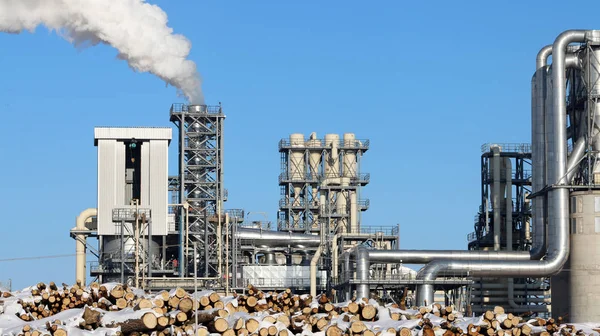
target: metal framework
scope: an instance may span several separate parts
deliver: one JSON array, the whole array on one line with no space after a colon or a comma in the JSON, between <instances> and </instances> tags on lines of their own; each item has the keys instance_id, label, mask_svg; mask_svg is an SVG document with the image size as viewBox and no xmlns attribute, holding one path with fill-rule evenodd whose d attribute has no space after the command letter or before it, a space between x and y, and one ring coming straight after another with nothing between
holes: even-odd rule
<instances>
[{"instance_id":1,"label":"metal framework","mask_svg":"<svg viewBox=\"0 0 600 336\"><path fill-rule=\"evenodd\" d=\"M530 235L526 232L531 216L531 209L527 197L531 192L531 144L497 144L501 149L500 158L509 158L512 162L512 184L514 188L512 203L513 250L529 250L531 243ZM492 144L483 144L481 150L481 203L479 211L475 217L474 231L468 235L468 241L469 249L476 250L493 247L494 215L491 190L493 183L493 178L491 162L493 154L490 148ZM506 213L505 207L501 207L501 214L502 222L497 224L501 226L501 232L505 232L506 228L503 224ZM501 182L506 183L506 172L502 167L500 172ZM506 246L505 234L502 234L501 246Z\"/></svg>"},{"instance_id":2,"label":"metal framework","mask_svg":"<svg viewBox=\"0 0 600 336\"><path fill-rule=\"evenodd\" d=\"M192 244L187 244L185 234L187 229L190 238L198 242L199 254L203 264L200 268L200 273L206 277L222 275L221 260L222 245L220 239L220 230L223 223L223 202L225 198L225 191L223 187L223 122L225 117L220 106L173 104L170 111L170 119L179 129L178 145L179 149L179 202L189 204L187 223L185 219L186 211L182 206L177 215L178 230L180 237L179 260L179 274L181 278L190 273L186 269L193 251L189 250Z\"/></svg>"},{"instance_id":3,"label":"metal framework","mask_svg":"<svg viewBox=\"0 0 600 336\"><path fill-rule=\"evenodd\" d=\"M318 233L320 229L319 224L320 220L328 222L330 231L334 231L339 219L348 220L350 205L348 191L354 191L359 198L361 187L369 184L370 174L360 173L360 158L369 148L369 140L317 139L312 136L305 142L297 143L289 139L282 139L279 144L281 171L279 176L280 196L278 218L278 229L284 231L307 232ZM369 208L369 200L357 200L358 213ZM346 177L350 180L348 184L325 183L341 177ZM345 153L350 152L354 160L352 165L344 164ZM345 195L344 199L347 204L343 209L338 206L337 200L339 195ZM332 149L334 145L339 152L338 156L332 157ZM294 158L293 153L301 153L302 158ZM321 204L321 195L325 196L325 203Z\"/></svg>"}]
</instances>

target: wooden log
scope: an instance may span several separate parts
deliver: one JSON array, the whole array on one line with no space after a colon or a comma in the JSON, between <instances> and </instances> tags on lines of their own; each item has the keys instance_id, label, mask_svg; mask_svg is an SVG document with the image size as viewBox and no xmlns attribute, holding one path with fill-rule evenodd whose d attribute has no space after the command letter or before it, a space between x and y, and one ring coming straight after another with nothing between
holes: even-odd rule
<instances>
[{"instance_id":1,"label":"wooden log","mask_svg":"<svg viewBox=\"0 0 600 336\"><path fill-rule=\"evenodd\" d=\"M191 311L193 309L194 303L192 299L188 297L185 297L179 301L178 308L181 311L185 313L187 313Z\"/></svg>"},{"instance_id":2,"label":"wooden log","mask_svg":"<svg viewBox=\"0 0 600 336\"><path fill-rule=\"evenodd\" d=\"M207 329L211 332L218 333L222 333L229 328L229 325L226 319L222 318L216 318L216 319L207 323Z\"/></svg>"},{"instance_id":3,"label":"wooden log","mask_svg":"<svg viewBox=\"0 0 600 336\"><path fill-rule=\"evenodd\" d=\"M364 305L366 306L362 307L361 314L361 316L364 320L369 321L373 320L375 317L377 313L377 310L371 305Z\"/></svg>"}]
</instances>

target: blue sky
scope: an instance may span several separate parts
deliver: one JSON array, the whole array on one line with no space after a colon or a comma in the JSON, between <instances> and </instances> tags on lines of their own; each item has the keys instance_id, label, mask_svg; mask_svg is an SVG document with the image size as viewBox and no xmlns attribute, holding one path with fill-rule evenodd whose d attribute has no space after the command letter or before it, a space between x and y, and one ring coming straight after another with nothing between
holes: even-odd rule
<instances>
[{"instance_id":1,"label":"blue sky","mask_svg":"<svg viewBox=\"0 0 600 336\"><path fill-rule=\"evenodd\" d=\"M600 2L580 1L576 7L553 1L371 1L246 1L154 0L169 16L170 26L193 42L191 58L197 62L208 104L222 102L227 115L225 134L225 182L229 192L228 207L266 213L274 222L279 198L277 179L280 169L277 142L291 133L356 133L357 137L371 139L371 148L363 158L363 171L371 174L371 183L362 192L372 203L363 217L364 225L401 225L401 245L405 248L464 249L479 202L480 145L487 142L530 142L530 83L537 51L564 30L573 28L600 29ZM78 50L56 35L40 27L34 34L0 35L0 107L3 117L0 126L0 186L0 282L11 278L16 288L42 281L72 282L74 278L74 257L5 262L12 257L74 254L75 243L68 235L80 210L96 206L96 149L93 145L93 126L169 126L169 105L180 101L175 90L151 75L132 72L109 46ZM170 172L176 173L176 142L172 142Z\"/></svg>"}]
</instances>

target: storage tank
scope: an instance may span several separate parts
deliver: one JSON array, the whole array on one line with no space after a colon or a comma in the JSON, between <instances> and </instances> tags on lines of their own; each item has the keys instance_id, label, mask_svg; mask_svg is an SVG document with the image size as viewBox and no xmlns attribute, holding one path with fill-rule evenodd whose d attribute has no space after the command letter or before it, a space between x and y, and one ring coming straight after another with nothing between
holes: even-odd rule
<instances>
[{"instance_id":1,"label":"storage tank","mask_svg":"<svg viewBox=\"0 0 600 336\"><path fill-rule=\"evenodd\" d=\"M571 241L569 266L567 272L569 279L569 285L567 297L569 298L569 321L600 321L600 280L598 276L600 272L600 191L579 191L571 193L570 208ZM554 285L552 289L553 295L555 291Z\"/></svg>"},{"instance_id":2,"label":"storage tank","mask_svg":"<svg viewBox=\"0 0 600 336\"><path fill-rule=\"evenodd\" d=\"M322 153L321 146L322 148L321 140L317 139L317 135L314 131L310 136L308 141L307 141L306 145L309 149L309 164L311 179L315 180L318 179L319 173L319 169L321 162Z\"/></svg>"},{"instance_id":3,"label":"storage tank","mask_svg":"<svg viewBox=\"0 0 600 336\"><path fill-rule=\"evenodd\" d=\"M340 139L338 134L326 134L325 137L325 146L328 148L325 157L325 166L324 164L326 178L335 178L340 176L339 171L339 141Z\"/></svg>"},{"instance_id":4,"label":"storage tank","mask_svg":"<svg viewBox=\"0 0 600 336\"><path fill-rule=\"evenodd\" d=\"M352 178L357 177L357 159L356 140L354 133L345 133L343 136L344 147L343 166L343 176Z\"/></svg>"}]
</instances>

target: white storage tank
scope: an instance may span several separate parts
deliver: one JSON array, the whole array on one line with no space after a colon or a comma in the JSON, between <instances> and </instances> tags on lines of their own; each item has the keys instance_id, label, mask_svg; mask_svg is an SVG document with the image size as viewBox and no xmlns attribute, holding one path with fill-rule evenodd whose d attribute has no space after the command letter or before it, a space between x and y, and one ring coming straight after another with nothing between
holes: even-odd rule
<instances>
[{"instance_id":1,"label":"white storage tank","mask_svg":"<svg viewBox=\"0 0 600 336\"><path fill-rule=\"evenodd\" d=\"M356 139L354 133L345 133L343 136L344 148L345 146L343 161L343 176L352 178L357 177L357 155L356 144Z\"/></svg>"},{"instance_id":2,"label":"white storage tank","mask_svg":"<svg viewBox=\"0 0 600 336\"><path fill-rule=\"evenodd\" d=\"M340 176L339 171L339 145L340 139L338 134L325 134L325 146L329 148L325 157L325 166L324 164L326 178L336 178Z\"/></svg>"}]
</instances>

